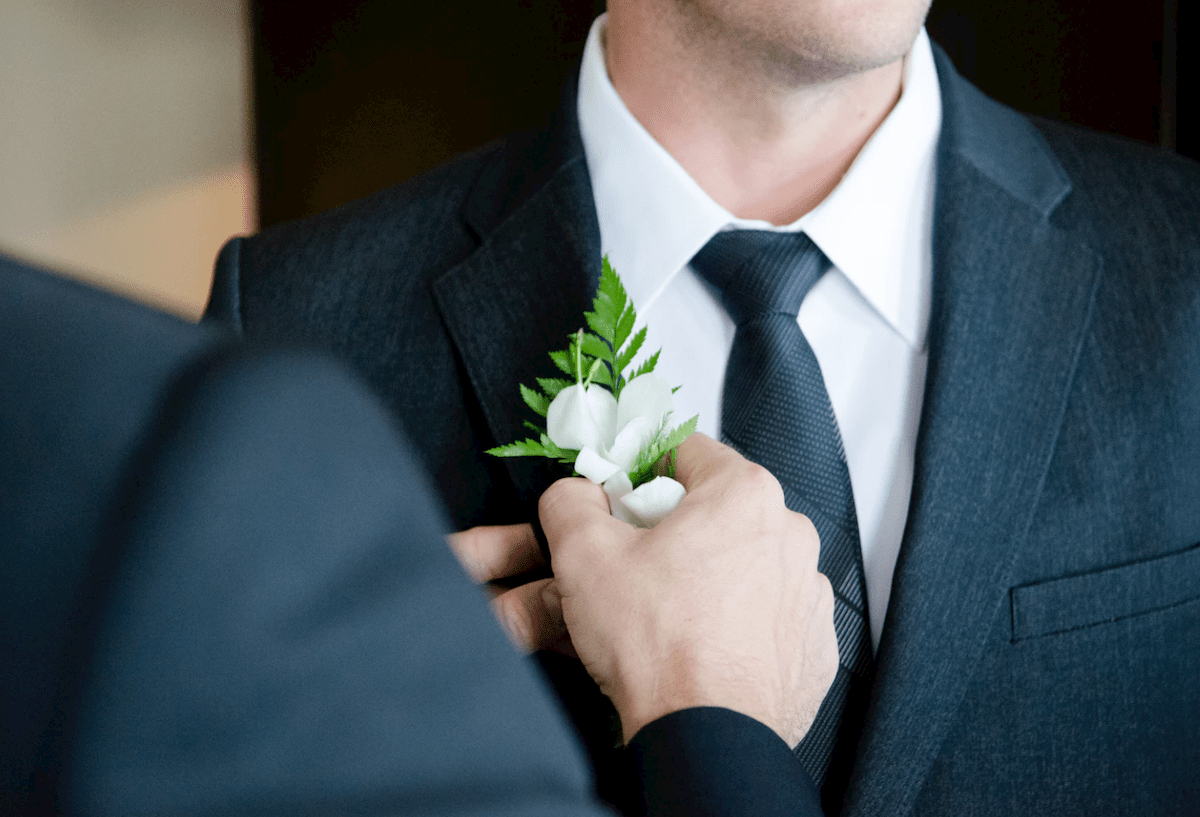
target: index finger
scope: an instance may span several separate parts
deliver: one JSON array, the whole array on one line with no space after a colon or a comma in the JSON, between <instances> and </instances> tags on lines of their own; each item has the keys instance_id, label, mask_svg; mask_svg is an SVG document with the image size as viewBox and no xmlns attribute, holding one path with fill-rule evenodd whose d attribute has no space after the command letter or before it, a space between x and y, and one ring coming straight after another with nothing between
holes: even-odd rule
<instances>
[{"instance_id":1,"label":"index finger","mask_svg":"<svg viewBox=\"0 0 1200 817\"><path fill-rule=\"evenodd\" d=\"M461 532L449 534L446 538L450 548L463 567L474 580L481 583L518 575L545 564L544 559L530 523L496 526L477 526Z\"/></svg>"}]
</instances>

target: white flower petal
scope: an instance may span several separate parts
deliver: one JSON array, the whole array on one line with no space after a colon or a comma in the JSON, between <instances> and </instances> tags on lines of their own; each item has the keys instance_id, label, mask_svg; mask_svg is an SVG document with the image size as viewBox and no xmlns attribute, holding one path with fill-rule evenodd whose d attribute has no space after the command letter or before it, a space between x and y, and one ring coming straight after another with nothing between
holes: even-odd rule
<instances>
[{"instance_id":1,"label":"white flower petal","mask_svg":"<svg viewBox=\"0 0 1200 817\"><path fill-rule=\"evenodd\" d=\"M610 505L618 504L623 506L637 518L639 527L652 528L676 508L686 493L684 486L672 478L660 476L642 485L620 498L618 503L613 503L610 496Z\"/></svg>"},{"instance_id":2,"label":"white flower petal","mask_svg":"<svg viewBox=\"0 0 1200 817\"><path fill-rule=\"evenodd\" d=\"M609 498L610 512L615 518L632 525L639 525L640 520L625 508L620 499L632 491L632 484L627 474L620 470L604 483L603 487Z\"/></svg>"},{"instance_id":3,"label":"white flower petal","mask_svg":"<svg viewBox=\"0 0 1200 817\"><path fill-rule=\"evenodd\" d=\"M659 429L658 425L652 424L650 420L644 417L635 417L619 431L612 445L607 452L607 459L619 465L621 469L627 472L632 469L641 450L652 442Z\"/></svg>"},{"instance_id":4,"label":"white flower petal","mask_svg":"<svg viewBox=\"0 0 1200 817\"><path fill-rule=\"evenodd\" d=\"M611 444L616 432L617 402L610 392L599 386L584 388L580 383L563 389L550 404L547 414L547 434L557 446L567 449L580 449L590 447L602 450Z\"/></svg>"},{"instance_id":5,"label":"white flower petal","mask_svg":"<svg viewBox=\"0 0 1200 817\"><path fill-rule=\"evenodd\" d=\"M630 493L633 489L632 484L628 475L622 472L618 472L605 482L603 486L610 499L619 499Z\"/></svg>"},{"instance_id":6,"label":"white flower petal","mask_svg":"<svg viewBox=\"0 0 1200 817\"><path fill-rule=\"evenodd\" d=\"M628 382L621 391L616 420L616 429L623 429L634 417L646 417L656 432L662 424L664 416L673 410L673 402L671 389L664 379L654 373L648 373L635 378Z\"/></svg>"},{"instance_id":7,"label":"white flower petal","mask_svg":"<svg viewBox=\"0 0 1200 817\"><path fill-rule=\"evenodd\" d=\"M623 470L621 466L600 455L597 451L589 446L581 449L574 466L578 473L597 484L601 484Z\"/></svg>"}]
</instances>

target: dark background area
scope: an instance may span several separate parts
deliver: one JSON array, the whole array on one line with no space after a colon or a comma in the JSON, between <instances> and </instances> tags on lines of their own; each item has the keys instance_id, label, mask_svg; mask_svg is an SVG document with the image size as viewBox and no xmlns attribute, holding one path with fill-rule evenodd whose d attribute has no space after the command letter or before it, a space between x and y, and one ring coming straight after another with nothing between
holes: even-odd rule
<instances>
[{"instance_id":1,"label":"dark background area","mask_svg":"<svg viewBox=\"0 0 1200 817\"><path fill-rule=\"evenodd\" d=\"M317 3L252 0L256 133L261 226L302 217L387 187L507 132L537 125L556 106L563 84L576 69L591 21L604 10L603 0L440 0L434 3L401 3L394 0L346 0ZM1179 0L1153 0L1124 11L1089 0L935 0L927 24L932 38L946 49L960 71L988 94L1018 109L1167 147L1200 159L1200 137L1189 116L1197 102L1196 85L1178 81L1197 72L1184 43L1197 31L1193 5Z\"/></svg>"}]
</instances>

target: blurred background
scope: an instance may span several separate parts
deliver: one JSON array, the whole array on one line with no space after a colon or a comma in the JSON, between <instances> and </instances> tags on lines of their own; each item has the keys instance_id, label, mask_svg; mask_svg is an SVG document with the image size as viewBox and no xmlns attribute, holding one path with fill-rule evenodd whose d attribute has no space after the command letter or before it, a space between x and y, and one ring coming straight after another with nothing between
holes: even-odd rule
<instances>
[{"instance_id":1,"label":"blurred background","mask_svg":"<svg viewBox=\"0 0 1200 817\"><path fill-rule=\"evenodd\" d=\"M192 318L203 309L215 254L228 236L326 209L398 182L508 131L535 126L552 110L578 62L590 23L603 9L603 0L439 0L435 3L359 0L304 2L300 0L0 0L0 249L67 269L82 277ZM1158 0L1118 7L1084 0L935 0L927 26L963 73L995 98L1027 112L1064 120L1200 157L1194 58L1187 47L1196 33L1195 4Z\"/></svg>"},{"instance_id":2,"label":"blurred background","mask_svg":"<svg viewBox=\"0 0 1200 817\"><path fill-rule=\"evenodd\" d=\"M241 3L207 0L0 0L0 250L63 269L81 277L192 318L198 316L206 299L214 255L228 235L253 230L256 222L250 117L250 62L247 17Z\"/></svg>"}]
</instances>

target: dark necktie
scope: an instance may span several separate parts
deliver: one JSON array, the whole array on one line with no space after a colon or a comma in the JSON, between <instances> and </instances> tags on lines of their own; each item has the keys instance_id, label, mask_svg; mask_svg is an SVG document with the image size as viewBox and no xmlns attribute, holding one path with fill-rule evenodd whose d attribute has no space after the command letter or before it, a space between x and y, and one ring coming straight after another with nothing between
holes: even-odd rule
<instances>
[{"instance_id":1,"label":"dark necktie","mask_svg":"<svg viewBox=\"0 0 1200 817\"><path fill-rule=\"evenodd\" d=\"M723 304L737 327L725 376L721 427L723 440L749 459L767 468L781 483L788 508L810 517L820 536L819 570L829 578L835 593L835 619L840 661L837 675L808 734L794 752L817 785L826 787L822 797L840 803L869 694L872 658L861 551L855 507L841 439L817 359L796 323L803 298L832 264L805 234L750 230L719 232L692 260L692 269L720 291Z\"/></svg>"}]
</instances>

